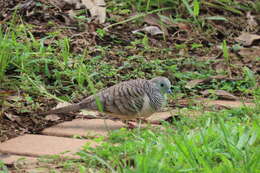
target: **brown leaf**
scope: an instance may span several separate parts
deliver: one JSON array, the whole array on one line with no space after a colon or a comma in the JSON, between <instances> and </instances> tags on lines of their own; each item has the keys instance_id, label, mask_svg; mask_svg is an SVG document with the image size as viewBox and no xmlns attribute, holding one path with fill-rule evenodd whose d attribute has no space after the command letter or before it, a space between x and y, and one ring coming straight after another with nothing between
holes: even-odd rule
<instances>
[{"instance_id":1,"label":"brown leaf","mask_svg":"<svg viewBox=\"0 0 260 173\"><path fill-rule=\"evenodd\" d=\"M195 87L196 86L201 83L204 83L205 79L194 79L196 80L192 80L185 85L185 89L186 88L190 89Z\"/></svg>"},{"instance_id":2,"label":"brown leaf","mask_svg":"<svg viewBox=\"0 0 260 173\"><path fill-rule=\"evenodd\" d=\"M212 76L208 78L202 79L198 79L192 80L185 85L185 89L186 88L190 89L193 88L198 85L204 83L206 83L212 80L234 80L236 79L231 79L224 75L215 75L217 76Z\"/></svg>"},{"instance_id":3,"label":"brown leaf","mask_svg":"<svg viewBox=\"0 0 260 173\"><path fill-rule=\"evenodd\" d=\"M93 111L85 110L81 110L80 113L85 116L93 117L94 118L99 116L101 114L97 111Z\"/></svg>"},{"instance_id":4,"label":"brown leaf","mask_svg":"<svg viewBox=\"0 0 260 173\"><path fill-rule=\"evenodd\" d=\"M14 115L10 113L4 113L5 117L12 121L14 121L20 123L21 122L21 118L18 116Z\"/></svg>"},{"instance_id":5,"label":"brown leaf","mask_svg":"<svg viewBox=\"0 0 260 173\"><path fill-rule=\"evenodd\" d=\"M254 60L259 57L260 57L260 47L253 47L251 48L241 48L238 53L240 55L245 58L252 59L250 60Z\"/></svg>"},{"instance_id":6,"label":"brown leaf","mask_svg":"<svg viewBox=\"0 0 260 173\"><path fill-rule=\"evenodd\" d=\"M226 75L215 75L217 76L212 76L208 78L211 79L217 79L218 80L227 79L231 80L229 78L228 79Z\"/></svg>"},{"instance_id":7,"label":"brown leaf","mask_svg":"<svg viewBox=\"0 0 260 173\"><path fill-rule=\"evenodd\" d=\"M168 31L167 27L164 26L162 21L158 15L156 14L148 14L150 15L146 15L144 18L144 20L147 24L159 27L165 35L168 35Z\"/></svg>"},{"instance_id":8,"label":"brown leaf","mask_svg":"<svg viewBox=\"0 0 260 173\"><path fill-rule=\"evenodd\" d=\"M247 29L250 31L254 31L258 26L258 24L256 20L255 21L255 16L252 16L250 10L249 13L248 11L246 15L247 19L248 27Z\"/></svg>"},{"instance_id":9,"label":"brown leaf","mask_svg":"<svg viewBox=\"0 0 260 173\"><path fill-rule=\"evenodd\" d=\"M221 72L225 71L226 67L224 63L220 61L218 61L212 64L214 70L215 68L216 72Z\"/></svg>"},{"instance_id":10,"label":"brown leaf","mask_svg":"<svg viewBox=\"0 0 260 173\"><path fill-rule=\"evenodd\" d=\"M62 102L58 103L54 109L60 108L66 106L70 105L70 103L66 102Z\"/></svg>"},{"instance_id":11,"label":"brown leaf","mask_svg":"<svg viewBox=\"0 0 260 173\"><path fill-rule=\"evenodd\" d=\"M71 5L75 5L76 10L81 8L81 6L85 6L89 11L92 18L96 20L100 23L104 23L106 19L106 4L104 0L83 0L79 1L73 0L63 0L67 3ZM55 0L51 0L55 2L55 4L58 4L62 1ZM73 12L70 11L69 13L72 17L74 15ZM57 5L60 6L64 6L64 4L60 4L62 5Z\"/></svg>"},{"instance_id":12,"label":"brown leaf","mask_svg":"<svg viewBox=\"0 0 260 173\"><path fill-rule=\"evenodd\" d=\"M209 95L213 94L217 96L222 99L231 100L238 100L238 98L232 94L226 91L222 90L204 90L206 91L202 91L201 94L205 96L209 96Z\"/></svg>"},{"instance_id":13,"label":"brown leaf","mask_svg":"<svg viewBox=\"0 0 260 173\"><path fill-rule=\"evenodd\" d=\"M181 30L187 31L191 31L191 28L189 24L187 23L177 22L179 23L175 23L170 19L171 18L165 15L161 15L159 16L156 14L149 14L144 17L144 21L148 24L160 27L160 28L164 33L165 35L169 35L168 30L167 28L172 27L179 28Z\"/></svg>"},{"instance_id":14,"label":"brown leaf","mask_svg":"<svg viewBox=\"0 0 260 173\"><path fill-rule=\"evenodd\" d=\"M245 103L239 101L235 101L219 100L209 100L205 101L204 105L209 106L221 107L228 108L233 108L242 107L243 105L248 106L249 106L253 107L254 105L253 103L249 103L245 102Z\"/></svg>"},{"instance_id":15,"label":"brown leaf","mask_svg":"<svg viewBox=\"0 0 260 173\"><path fill-rule=\"evenodd\" d=\"M90 12L90 13L92 17L97 19L99 23L104 23L106 18L106 4L104 0L82 0L82 2Z\"/></svg>"},{"instance_id":16,"label":"brown leaf","mask_svg":"<svg viewBox=\"0 0 260 173\"><path fill-rule=\"evenodd\" d=\"M180 30L189 31L187 32L191 31L191 28L189 24L187 23L177 23L176 25L178 26Z\"/></svg>"},{"instance_id":17,"label":"brown leaf","mask_svg":"<svg viewBox=\"0 0 260 173\"><path fill-rule=\"evenodd\" d=\"M155 26L146 26L148 27L144 27L144 28L132 31L133 34L134 32L134 34L138 32L143 31L150 34L154 36L155 35L159 35L163 34L163 30L162 32L159 27Z\"/></svg>"},{"instance_id":18,"label":"brown leaf","mask_svg":"<svg viewBox=\"0 0 260 173\"><path fill-rule=\"evenodd\" d=\"M252 45L254 41L259 40L260 40L260 35L247 33L248 32L242 32L242 34L238 37L236 38L236 42L237 41L244 45L244 46L248 46Z\"/></svg>"},{"instance_id":19,"label":"brown leaf","mask_svg":"<svg viewBox=\"0 0 260 173\"><path fill-rule=\"evenodd\" d=\"M10 90L0 90L0 96L6 96L13 95L15 92L16 91Z\"/></svg>"},{"instance_id":20,"label":"brown leaf","mask_svg":"<svg viewBox=\"0 0 260 173\"><path fill-rule=\"evenodd\" d=\"M54 114L49 114L51 115L47 115L45 118L45 120L52 121L57 121L61 118L60 117Z\"/></svg>"}]
</instances>

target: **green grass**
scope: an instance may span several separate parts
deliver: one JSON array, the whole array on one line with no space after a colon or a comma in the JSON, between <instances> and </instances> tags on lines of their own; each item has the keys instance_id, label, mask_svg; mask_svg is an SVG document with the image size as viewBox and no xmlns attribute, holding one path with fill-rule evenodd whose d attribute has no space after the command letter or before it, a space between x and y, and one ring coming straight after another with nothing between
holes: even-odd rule
<instances>
[{"instance_id":1,"label":"green grass","mask_svg":"<svg viewBox=\"0 0 260 173\"><path fill-rule=\"evenodd\" d=\"M136 129L131 131L123 129L113 132L106 141L102 138L95 140L101 142L101 146L96 148L91 148L87 143L78 154L81 158L80 160L68 161L63 163L64 169L68 171L77 169L90 170L95 170L95 172L122 172L126 173L139 172L147 173L160 172L208 172L221 173L223 172L256 173L260 172L260 167L259 163L260 159L260 125L259 127L260 120L259 116L260 112L260 108L253 108L243 107L238 109L226 110L218 112L207 112L195 119L192 119L185 114L181 115L181 120L177 121L172 124L165 122L162 130L150 127L143 129Z\"/></svg>"}]
</instances>

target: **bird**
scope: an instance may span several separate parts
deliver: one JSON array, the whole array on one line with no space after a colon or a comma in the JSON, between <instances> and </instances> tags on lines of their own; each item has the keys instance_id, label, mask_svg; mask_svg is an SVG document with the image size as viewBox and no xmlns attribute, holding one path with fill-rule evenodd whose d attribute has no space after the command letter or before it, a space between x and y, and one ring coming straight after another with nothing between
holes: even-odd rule
<instances>
[{"instance_id":1,"label":"bird","mask_svg":"<svg viewBox=\"0 0 260 173\"><path fill-rule=\"evenodd\" d=\"M171 83L168 78L159 76L149 80L140 78L122 82L102 90L84 99L78 103L73 104L41 113L41 115L57 114L61 114L80 111L82 109L92 110L102 112L109 115L113 118L118 118L122 120L131 120L141 118L147 118L156 112L159 112L166 104L167 97L166 96L167 93L172 93L171 88Z\"/></svg>"}]
</instances>

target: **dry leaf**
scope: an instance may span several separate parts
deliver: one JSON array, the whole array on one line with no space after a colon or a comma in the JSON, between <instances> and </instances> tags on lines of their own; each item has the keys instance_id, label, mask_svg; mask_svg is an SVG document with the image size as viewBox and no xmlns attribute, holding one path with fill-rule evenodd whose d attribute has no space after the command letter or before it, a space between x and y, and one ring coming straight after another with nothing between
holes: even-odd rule
<instances>
[{"instance_id":1,"label":"dry leaf","mask_svg":"<svg viewBox=\"0 0 260 173\"><path fill-rule=\"evenodd\" d=\"M243 32L240 36L236 38L236 42L237 41L241 43L245 46L249 46L253 44L254 41L259 40L260 40L260 35L247 33L248 32Z\"/></svg>"},{"instance_id":2,"label":"dry leaf","mask_svg":"<svg viewBox=\"0 0 260 173\"><path fill-rule=\"evenodd\" d=\"M106 4L104 0L82 0L82 2L86 7L86 8L90 10L90 13L92 17L96 18L99 22L100 23L104 23L106 18Z\"/></svg>"},{"instance_id":3,"label":"dry leaf","mask_svg":"<svg viewBox=\"0 0 260 173\"><path fill-rule=\"evenodd\" d=\"M200 56L196 59L199 61L204 61L215 60L216 58L217 57L207 56Z\"/></svg>"},{"instance_id":4,"label":"dry leaf","mask_svg":"<svg viewBox=\"0 0 260 173\"><path fill-rule=\"evenodd\" d=\"M241 48L238 53L239 55L245 58L252 59L250 60L254 60L259 57L260 57L260 47L253 47L251 48Z\"/></svg>"},{"instance_id":5,"label":"dry leaf","mask_svg":"<svg viewBox=\"0 0 260 173\"><path fill-rule=\"evenodd\" d=\"M220 98L228 100L238 100L238 98L232 94L226 91L222 90L204 90L206 91L202 91L201 94L205 96L209 96L210 94L214 94Z\"/></svg>"},{"instance_id":6,"label":"dry leaf","mask_svg":"<svg viewBox=\"0 0 260 173\"><path fill-rule=\"evenodd\" d=\"M0 96L9 96L14 94L16 92L12 90L0 90Z\"/></svg>"},{"instance_id":7,"label":"dry leaf","mask_svg":"<svg viewBox=\"0 0 260 173\"><path fill-rule=\"evenodd\" d=\"M186 88L190 89L193 88L199 84L204 83L206 83L214 79L217 80L231 80L230 78L226 78L228 77L224 75L215 75L217 76L212 76L208 78L204 79L198 79L192 80L185 85L185 89Z\"/></svg>"},{"instance_id":8,"label":"dry leaf","mask_svg":"<svg viewBox=\"0 0 260 173\"><path fill-rule=\"evenodd\" d=\"M46 120L51 121L57 121L61 118L60 117L54 114L49 114L51 115L47 115L45 118Z\"/></svg>"},{"instance_id":9,"label":"dry leaf","mask_svg":"<svg viewBox=\"0 0 260 173\"><path fill-rule=\"evenodd\" d=\"M228 79L226 75L215 75L217 76L212 76L208 78L212 80L213 79L221 80L224 79L228 80L226 79L231 80L229 77Z\"/></svg>"},{"instance_id":10,"label":"dry leaf","mask_svg":"<svg viewBox=\"0 0 260 173\"><path fill-rule=\"evenodd\" d=\"M82 1L76 0L63 0L66 2L70 4L75 4L76 8L80 8L82 4L90 11L91 17L97 19L98 22L100 23L104 23L106 18L106 4L104 0L80 0Z\"/></svg>"},{"instance_id":11,"label":"dry leaf","mask_svg":"<svg viewBox=\"0 0 260 173\"><path fill-rule=\"evenodd\" d=\"M82 110L79 112L83 115L90 116L93 118L97 117L101 114L97 111L92 111L86 110Z\"/></svg>"},{"instance_id":12,"label":"dry leaf","mask_svg":"<svg viewBox=\"0 0 260 173\"><path fill-rule=\"evenodd\" d=\"M253 107L254 105L253 103L249 103L245 102L245 103L237 101L233 101L219 100L211 100L213 101L208 100L206 101L205 101L204 105L209 106L215 106L229 108L233 108L242 107L243 105Z\"/></svg>"},{"instance_id":13,"label":"dry leaf","mask_svg":"<svg viewBox=\"0 0 260 173\"><path fill-rule=\"evenodd\" d=\"M148 33L152 35L158 35L163 34L163 30L162 32L159 27L155 26L146 26L148 27L144 27L144 28L132 31L133 34L134 32L134 34L141 31Z\"/></svg>"},{"instance_id":14,"label":"dry leaf","mask_svg":"<svg viewBox=\"0 0 260 173\"><path fill-rule=\"evenodd\" d=\"M154 26L158 26L164 33L166 35L168 35L168 29L166 28L173 27L181 29L179 30L190 31L191 29L191 28L188 24L179 22L178 23L174 23L170 18L170 17L163 15L158 16L157 14L149 14L144 17L144 21L149 24Z\"/></svg>"},{"instance_id":15,"label":"dry leaf","mask_svg":"<svg viewBox=\"0 0 260 173\"><path fill-rule=\"evenodd\" d=\"M4 113L4 114L9 120L14 121L20 123L21 122L21 118L18 116L8 113Z\"/></svg>"},{"instance_id":16,"label":"dry leaf","mask_svg":"<svg viewBox=\"0 0 260 173\"><path fill-rule=\"evenodd\" d=\"M196 86L201 83L204 83L205 79L194 79L196 80L192 80L185 85L185 89L186 88L190 89L195 87Z\"/></svg>"},{"instance_id":17,"label":"dry leaf","mask_svg":"<svg viewBox=\"0 0 260 173\"><path fill-rule=\"evenodd\" d=\"M54 109L60 108L66 106L70 105L70 103L66 102L62 102L58 103Z\"/></svg>"},{"instance_id":18,"label":"dry leaf","mask_svg":"<svg viewBox=\"0 0 260 173\"><path fill-rule=\"evenodd\" d=\"M255 20L255 16L253 16L252 17L251 12L247 12L246 17L247 17L248 29L250 31L252 31L256 29L258 25L257 21Z\"/></svg>"},{"instance_id":19,"label":"dry leaf","mask_svg":"<svg viewBox=\"0 0 260 173\"><path fill-rule=\"evenodd\" d=\"M161 29L165 35L169 35L168 34L167 26L166 28L163 24L163 21L161 20L157 14L150 14L146 16L145 15L144 20L147 24L159 27Z\"/></svg>"}]
</instances>

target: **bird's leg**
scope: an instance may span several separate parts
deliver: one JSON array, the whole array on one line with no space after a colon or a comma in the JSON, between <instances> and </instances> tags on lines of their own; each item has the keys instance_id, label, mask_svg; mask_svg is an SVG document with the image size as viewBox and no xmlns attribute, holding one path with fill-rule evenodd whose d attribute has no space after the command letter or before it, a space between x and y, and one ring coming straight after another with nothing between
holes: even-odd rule
<instances>
[{"instance_id":1,"label":"bird's leg","mask_svg":"<svg viewBox=\"0 0 260 173\"><path fill-rule=\"evenodd\" d=\"M133 123L129 120L122 120L123 123L126 124L128 129L132 129L137 128L137 125Z\"/></svg>"}]
</instances>

